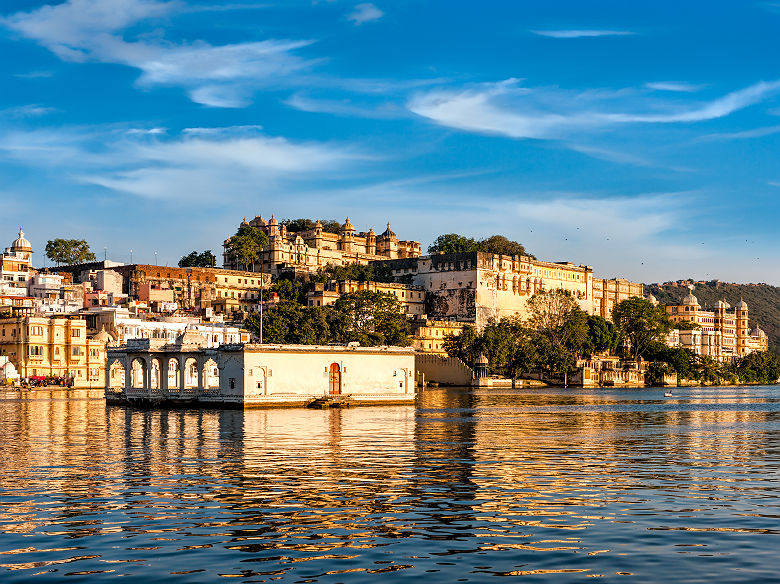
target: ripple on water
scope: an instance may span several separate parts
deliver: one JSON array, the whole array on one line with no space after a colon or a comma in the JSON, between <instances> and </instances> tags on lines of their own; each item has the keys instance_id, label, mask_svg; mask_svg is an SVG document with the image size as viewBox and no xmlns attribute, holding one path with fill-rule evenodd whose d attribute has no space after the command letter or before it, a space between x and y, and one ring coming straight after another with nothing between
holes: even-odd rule
<instances>
[{"instance_id":1,"label":"ripple on water","mask_svg":"<svg viewBox=\"0 0 780 584\"><path fill-rule=\"evenodd\" d=\"M687 582L778 581L774 568L777 542L780 400L773 387L680 389L673 400L662 400L651 391L502 391L430 390L421 395L417 407L383 407L346 410L194 411L143 411L105 406L97 393L28 398L16 392L0 393L0 418L5 452L0 461L0 573L4 582L72 578L94 580L123 576L199 582L225 577L254 582L359 582L401 578L431 582L484 581L498 577L531 577L537 581L561 582L630 577L643 582L682 579Z\"/></svg>"}]
</instances>

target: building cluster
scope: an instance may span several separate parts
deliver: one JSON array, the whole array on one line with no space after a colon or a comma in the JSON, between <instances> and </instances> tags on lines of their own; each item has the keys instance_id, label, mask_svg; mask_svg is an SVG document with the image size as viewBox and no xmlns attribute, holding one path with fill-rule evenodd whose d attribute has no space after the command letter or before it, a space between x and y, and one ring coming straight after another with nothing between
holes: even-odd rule
<instances>
[{"instance_id":1,"label":"building cluster","mask_svg":"<svg viewBox=\"0 0 780 584\"><path fill-rule=\"evenodd\" d=\"M11 379L55 379L84 387L104 387L106 347L121 345L132 339L151 339L173 342L187 331L199 334L203 347L249 342L250 334L231 321L236 311L257 309L262 289L271 285L271 275L212 268L175 268L136 264L128 265L107 261L37 270L33 267L33 248L21 229L18 236L2 255L2 278L0 285L0 381Z\"/></svg>"},{"instance_id":2,"label":"building cluster","mask_svg":"<svg viewBox=\"0 0 780 584\"><path fill-rule=\"evenodd\" d=\"M250 342L250 335L239 326L248 313L274 308L277 299L263 300L263 292L280 278L309 280L328 266L371 265L392 277L392 282L327 281L310 284L305 302L311 307L331 305L343 294L363 290L392 293L410 321L414 349L421 353L444 354L444 339L468 324L481 328L492 319L528 315L527 301L540 290L568 290L585 313L610 319L615 305L631 297L644 296L643 285L623 279L596 278L591 266L538 260L529 256L507 256L481 252L423 255L418 241L399 239L389 226L378 236L372 228L358 232L348 218L338 229L325 230L319 220L309 229L294 231L272 217L268 221L259 216L240 224L260 229L268 238L251 271L240 270L230 253L230 238L225 240L224 268L186 268L101 261L43 269L33 268L33 248L20 228L18 236L3 253L0 286L0 368L2 378L58 377L86 386L102 386L106 380L106 350L140 339L173 346L188 334L203 350ZM671 333L667 343L724 361L768 348L767 336L757 325L750 331L747 306L741 301L733 310L723 301L705 310L691 293L680 305L665 307L672 321L694 323Z\"/></svg>"},{"instance_id":3,"label":"building cluster","mask_svg":"<svg viewBox=\"0 0 780 584\"><path fill-rule=\"evenodd\" d=\"M702 308L692 290L679 304L665 306L669 319L676 323L684 323L688 325L672 330L667 339L668 345L692 350L695 354L711 357L719 361L728 361L745 356L752 352L768 350L768 335L756 324L752 331L749 326L749 311L747 303L741 299L733 309L725 300L720 300L710 309ZM652 295L648 298L656 304L656 299Z\"/></svg>"}]
</instances>

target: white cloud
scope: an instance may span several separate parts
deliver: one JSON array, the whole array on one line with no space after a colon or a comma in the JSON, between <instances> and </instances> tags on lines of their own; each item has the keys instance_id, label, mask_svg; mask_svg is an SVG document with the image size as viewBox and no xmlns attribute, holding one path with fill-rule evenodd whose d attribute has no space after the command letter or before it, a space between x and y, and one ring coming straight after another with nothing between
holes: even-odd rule
<instances>
[{"instance_id":1,"label":"white cloud","mask_svg":"<svg viewBox=\"0 0 780 584\"><path fill-rule=\"evenodd\" d=\"M27 105L8 108L0 110L0 115L16 118L23 118L40 117L57 111L56 108L48 107L35 104L27 104Z\"/></svg>"},{"instance_id":2,"label":"white cloud","mask_svg":"<svg viewBox=\"0 0 780 584\"><path fill-rule=\"evenodd\" d=\"M377 105L356 103L350 99L315 99L300 93L296 93L286 100L285 104L298 110L315 113L325 113L342 116L381 119L386 119L404 117L409 117L408 110L390 103L384 103Z\"/></svg>"},{"instance_id":3,"label":"white cloud","mask_svg":"<svg viewBox=\"0 0 780 584\"><path fill-rule=\"evenodd\" d=\"M645 85L647 88L658 91L682 92L686 93L689 92L695 92L701 89L703 86L682 82L667 82L652 82Z\"/></svg>"},{"instance_id":4,"label":"white cloud","mask_svg":"<svg viewBox=\"0 0 780 584\"><path fill-rule=\"evenodd\" d=\"M561 39L585 38L592 37L617 36L625 36L634 35L635 33L628 31L608 30L569 29L571 30L536 30L530 31L534 34L547 37Z\"/></svg>"},{"instance_id":5,"label":"white cloud","mask_svg":"<svg viewBox=\"0 0 780 584\"><path fill-rule=\"evenodd\" d=\"M698 139L700 141L723 141L758 138L775 134L780 132L780 125L774 125L776 126L771 126L736 132L726 133L720 133L705 135Z\"/></svg>"},{"instance_id":6,"label":"white cloud","mask_svg":"<svg viewBox=\"0 0 780 584\"><path fill-rule=\"evenodd\" d=\"M56 173L59 179L69 179L147 198L196 201L218 205L224 197L246 197L277 184L315 179L325 180L367 157L346 146L317 142L294 142L284 138L268 136L249 126L215 128L192 128L176 136L168 137L162 129L75 129L59 131L48 130L5 132L0 139L0 156L41 170Z\"/></svg>"},{"instance_id":7,"label":"white cloud","mask_svg":"<svg viewBox=\"0 0 780 584\"><path fill-rule=\"evenodd\" d=\"M214 46L202 41L176 44L157 39L125 40L126 30L144 21L170 16L186 8L179 2L160 2L156 0L69 0L64 3L10 16L0 21L4 25L48 48L62 59L79 62L92 61L120 64L140 69L141 73L138 83L142 85L171 85L184 87L193 101L215 107L243 107L249 104L254 89L276 82L312 64L292 54L295 50L308 45L311 41L270 40Z\"/></svg>"},{"instance_id":8,"label":"white cloud","mask_svg":"<svg viewBox=\"0 0 780 584\"><path fill-rule=\"evenodd\" d=\"M347 19L351 21L356 25L361 25L365 23L377 20L384 16L383 12L373 4L369 3L363 3L355 6L354 11L347 15Z\"/></svg>"},{"instance_id":9,"label":"white cloud","mask_svg":"<svg viewBox=\"0 0 780 584\"><path fill-rule=\"evenodd\" d=\"M768 98L780 91L780 81L758 83L709 102L692 104L688 102L651 100L639 91L607 92L593 91L569 92L554 88L518 88L518 80L510 79L499 83L481 85L474 88L455 90L437 90L419 94L410 101L409 108L412 112L444 126L475 132L502 135L515 138L558 139L628 123L662 124L699 122L723 117ZM650 113L629 113L642 107Z\"/></svg>"}]
</instances>

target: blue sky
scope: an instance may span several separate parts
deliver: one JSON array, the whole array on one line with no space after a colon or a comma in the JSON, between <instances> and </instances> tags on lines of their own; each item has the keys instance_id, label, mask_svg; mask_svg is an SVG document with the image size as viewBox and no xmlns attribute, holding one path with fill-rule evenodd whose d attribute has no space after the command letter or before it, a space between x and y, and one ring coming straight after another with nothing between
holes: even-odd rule
<instances>
[{"instance_id":1,"label":"blue sky","mask_svg":"<svg viewBox=\"0 0 780 584\"><path fill-rule=\"evenodd\" d=\"M20 223L38 251L53 237L86 238L96 253L118 261L142 261L172 264L190 250L218 249L244 216L350 218L358 229L382 229L389 219L400 237L419 239L425 247L440 233L457 232L477 238L499 233L520 241L541 259L591 264L598 275L650 282L688 277L780 284L780 247L776 239L780 208L780 73L778 69L780 2L703 2L547 1L472 2L391 0L377 2L208 0L5 0L0 9L0 179L6 240L10 243Z\"/></svg>"}]
</instances>

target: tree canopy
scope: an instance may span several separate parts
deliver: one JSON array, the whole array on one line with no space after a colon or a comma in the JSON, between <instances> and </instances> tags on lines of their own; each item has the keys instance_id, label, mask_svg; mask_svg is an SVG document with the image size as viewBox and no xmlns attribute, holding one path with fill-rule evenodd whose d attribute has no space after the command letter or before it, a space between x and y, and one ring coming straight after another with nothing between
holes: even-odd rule
<instances>
[{"instance_id":1,"label":"tree canopy","mask_svg":"<svg viewBox=\"0 0 780 584\"><path fill-rule=\"evenodd\" d=\"M379 264L372 264L366 265L354 263L338 266L328 265L323 268L319 268L317 273L313 278L314 281L325 282L332 280L338 281L351 280L362 282L393 282L392 268Z\"/></svg>"},{"instance_id":2,"label":"tree canopy","mask_svg":"<svg viewBox=\"0 0 780 584\"><path fill-rule=\"evenodd\" d=\"M45 247L45 251L46 257L60 265L61 264L77 264L96 260L95 254L91 252L89 246L85 240L67 239L58 238L53 240L49 240Z\"/></svg>"},{"instance_id":3,"label":"tree canopy","mask_svg":"<svg viewBox=\"0 0 780 584\"><path fill-rule=\"evenodd\" d=\"M656 305L645 299L637 297L633 297L619 303L613 310L612 316L629 353L634 360L639 360L654 342L663 340L664 336L673 328L673 324L669 319L662 305Z\"/></svg>"},{"instance_id":4,"label":"tree canopy","mask_svg":"<svg viewBox=\"0 0 780 584\"><path fill-rule=\"evenodd\" d=\"M479 240L454 233L450 233L438 236L428 248L428 252L432 254L437 253L457 253L480 252L491 253L510 256L515 255L529 255L522 244L511 240L501 235L495 235Z\"/></svg>"},{"instance_id":5,"label":"tree canopy","mask_svg":"<svg viewBox=\"0 0 780 584\"><path fill-rule=\"evenodd\" d=\"M296 288L294 284L285 285L280 282L283 286L279 290L281 300L277 306L263 314L263 340L268 343L299 344L317 344L359 342L362 346L395 345L405 346L410 344L409 335L409 325L405 315L401 311L397 298L392 294L364 290L343 295L333 305L320 307L305 307L293 298ZM261 315L254 313L246 317L244 326L253 333L259 334Z\"/></svg>"},{"instance_id":6,"label":"tree canopy","mask_svg":"<svg viewBox=\"0 0 780 584\"><path fill-rule=\"evenodd\" d=\"M311 230L315 229L316 221L308 218L300 218L296 219L285 219L279 223L285 226L290 232L298 232ZM322 226L323 232L338 234L341 228L341 223L332 219L330 220L321 220L320 222Z\"/></svg>"},{"instance_id":7,"label":"tree canopy","mask_svg":"<svg viewBox=\"0 0 780 584\"><path fill-rule=\"evenodd\" d=\"M242 266L248 271L254 271L254 266L259 257L260 252L268 243L268 237L261 229L247 225L241 225L236 234L231 237L226 246L227 253L231 260Z\"/></svg>"},{"instance_id":8,"label":"tree canopy","mask_svg":"<svg viewBox=\"0 0 780 584\"><path fill-rule=\"evenodd\" d=\"M216 257L211 250L206 250L202 252L193 251L185 256L182 256L178 263L179 267L216 267Z\"/></svg>"}]
</instances>

